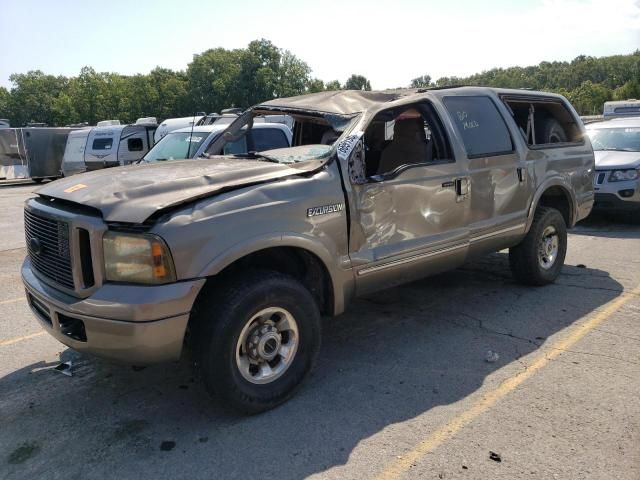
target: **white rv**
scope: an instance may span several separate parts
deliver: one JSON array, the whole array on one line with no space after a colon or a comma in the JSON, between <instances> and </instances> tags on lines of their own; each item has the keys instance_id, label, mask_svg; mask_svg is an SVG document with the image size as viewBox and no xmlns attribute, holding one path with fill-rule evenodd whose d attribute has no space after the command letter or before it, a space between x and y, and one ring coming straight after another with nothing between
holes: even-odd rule
<instances>
[{"instance_id":1,"label":"white rv","mask_svg":"<svg viewBox=\"0 0 640 480\"><path fill-rule=\"evenodd\" d=\"M604 119L628 117L640 117L640 100L632 99L627 100L619 101L608 101L604 103L603 115Z\"/></svg>"},{"instance_id":2,"label":"white rv","mask_svg":"<svg viewBox=\"0 0 640 480\"><path fill-rule=\"evenodd\" d=\"M82 129L74 132L67 140L62 166L62 174L66 176L87 171L130 164L142 158L151 148L154 144L154 135L157 125L154 118L145 118L131 125L123 125L113 124Z\"/></svg>"}]
</instances>

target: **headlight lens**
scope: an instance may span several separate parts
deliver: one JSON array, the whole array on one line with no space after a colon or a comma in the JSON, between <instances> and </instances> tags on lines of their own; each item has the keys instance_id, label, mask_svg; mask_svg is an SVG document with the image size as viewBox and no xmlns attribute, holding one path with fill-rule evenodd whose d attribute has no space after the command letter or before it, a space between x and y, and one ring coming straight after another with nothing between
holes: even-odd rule
<instances>
[{"instance_id":1,"label":"headlight lens","mask_svg":"<svg viewBox=\"0 0 640 480\"><path fill-rule=\"evenodd\" d=\"M623 181L636 180L639 176L638 170L634 169L627 169L625 170L615 170L611 173L609 181L614 182L619 181Z\"/></svg>"},{"instance_id":2,"label":"headlight lens","mask_svg":"<svg viewBox=\"0 0 640 480\"><path fill-rule=\"evenodd\" d=\"M106 280L110 281L149 284L164 284L176 281L175 268L168 248L161 238L150 234L133 234L114 232L105 232L103 244Z\"/></svg>"}]
</instances>

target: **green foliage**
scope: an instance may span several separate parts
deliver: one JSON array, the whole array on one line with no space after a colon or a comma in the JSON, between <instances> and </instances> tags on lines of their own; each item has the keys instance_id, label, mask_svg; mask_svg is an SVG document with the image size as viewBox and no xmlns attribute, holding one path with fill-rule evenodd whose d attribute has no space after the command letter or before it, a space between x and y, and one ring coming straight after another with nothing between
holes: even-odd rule
<instances>
[{"instance_id":1,"label":"green foliage","mask_svg":"<svg viewBox=\"0 0 640 480\"><path fill-rule=\"evenodd\" d=\"M416 78L412 79L410 86L412 88L426 88L432 86L433 86L431 76L427 75L423 75Z\"/></svg>"},{"instance_id":2,"label":"green foliage","mask_svg":"<svg viewBox=\"0 0 640 480\"><path fill-rule=\"evenodd\" d=\"M339 81L337 80L333 80L326 83L325 88L326 91L334 91L341 90L341 85Z\"/></svg>"},{"instance_id":3,"label":"green foliage","mask_svg":"<svg viewBox=\"0 0 640 480\"><path fill-rule=\"evenodd\" d=\"M353 74L348 79L345 84L344 89L347 90L358 90L371 91L371 85L369 80L365 77L361 75Z\"/></svg>"},{"instance_id":4,"label":"green foliage","mask_svg":"<svg viewBox=\"0 0 640 480\"><path fill-rule=\"evenodd\" d=\"M194 56L184 72L157 67L149 73L128 76L107 72L97 72L91 67L83 67L78 76L70 77L48 75L38 70L10 76L11 90L0 87L0 118L8 118L12 125L19 126L31 121L56 125L114 119L129 123L142 116L155 116L160 119L191 115L199 111L213 112L230 107L245 108L266 100L308 93L346 89L371 90L371 82L362 75L352 74L343 85L337 80L327 82L311 77L311 68L291 52L280 49L267 39L253 40L246 48L230 50L219 48L207 50ZM581 114L601 113L604 101L640 98L640 49L632 54L597 58L582 55L569 62L546 62L527 67L497 68L464 78L442 77L434 82L428 74L410 80L413 88L423 88L432 86L477 85L512 88L527 88L557 92L566 96Z\"/></svg>"},{"instance_id":5,"label":"green foliage","mask_svg":"<svg viewBox=\"0 0 640 480\"><path fill-rule=\"evenodd\" d=\"M464 78L450 77L442 77L436 81L436 86L475 85L508 88L525 88L559 93L564 95L571 101L578 112L584 115L602 113L604 101L615 99L640 98L640 49L631 54L602 57L579 56L570 62L543 62L536 66L503 68L496 68Z\"/></svg>"}]
</instances>

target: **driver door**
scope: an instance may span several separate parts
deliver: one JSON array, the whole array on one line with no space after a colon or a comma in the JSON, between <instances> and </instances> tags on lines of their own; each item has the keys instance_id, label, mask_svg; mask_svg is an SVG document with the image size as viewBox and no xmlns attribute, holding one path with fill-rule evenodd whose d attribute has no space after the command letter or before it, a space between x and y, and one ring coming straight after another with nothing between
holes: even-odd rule
<instances>
[{"instance_id":1,"label":"driver door","mask_svg":"<svg viewBox=\"0 0 640 480\"><path fill-rule=\"evenodd\" d=\"M350 253L356 279L356 293L360 295L427 276L459 266L465 260L469 244L467 221L469 213L469 182L465 159L455 159L439 116L430 101L384 111L374 117L364 133L361 149L355 148L349 163L350 174L361 164L365 165L364 175L351 180L352 203ZM403 127L403 122L411 122L411 128Z\"/></svg>"}]
</instances>

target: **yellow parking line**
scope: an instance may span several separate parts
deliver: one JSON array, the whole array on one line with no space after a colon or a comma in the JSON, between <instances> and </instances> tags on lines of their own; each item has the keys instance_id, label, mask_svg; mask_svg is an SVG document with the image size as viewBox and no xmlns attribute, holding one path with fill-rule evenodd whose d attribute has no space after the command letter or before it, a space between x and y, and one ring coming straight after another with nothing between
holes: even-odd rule
<instances>
[{"instance_id":1,"label":"yellow parking line","mask_svg":"<svg viewBox=\"0 0 640 480\"><path fill-rule=\"evenodd\" d=\"M640 294L640 284L630 292L626 292L608 304L600 311L584 322L571 329L570 333L558 341L543 350L528 368L502 382L497 388L485 394L468 409L455 417L447 424L439 428L408 452L388 463L376 479L381 480L395 479L408 471L412 465L452 437L459 431L491 408L500 400L506 396L563 352L569 349L588 333L613 315L626 303Z\"/></svg>"},{"instance_id":2,"label":"yellow parking line","mask_svg":"<svg viewBox=\"0 0 640 480\"><path fill-rule=\"evenodd\" d=\"M7 300L1 301L0 300L0 305L15 303L26 300L26 297L21 297L17 298Z\"/></svg>"},{"instance_id":3,"label":"yellow parking line","mask_svg":"<svg viewBox=\"0 0 640 480\"><path fill-rule=\"evenodd\" d=\"M45 334L47 332L43 331L40 331L35 333L20 337L18 337L6 340L0 342L0 346L6 346L10 345L26 340L40 336Z\"/></svg>"}]
</instances>

